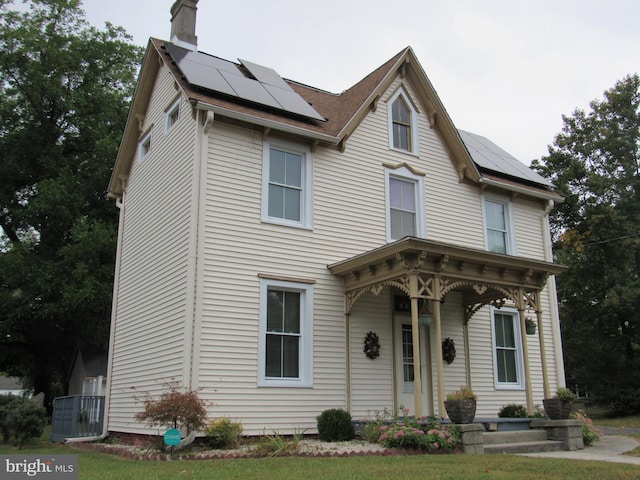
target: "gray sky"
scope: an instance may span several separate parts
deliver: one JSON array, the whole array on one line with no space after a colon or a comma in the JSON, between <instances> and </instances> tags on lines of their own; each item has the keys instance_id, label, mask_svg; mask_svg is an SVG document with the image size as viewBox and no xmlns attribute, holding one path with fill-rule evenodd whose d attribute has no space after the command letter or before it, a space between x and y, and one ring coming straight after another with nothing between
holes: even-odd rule
<instances>
[{"instance_id":1,"label":"gray sky","mask_svg":"<svg viewBox=\"0 0 640 480\"><path fill-rule=\"evenodd\" d=\"M640 72L640 1L633 0L316 0L199 0L197 32L199 50L233 61L240 58L275 69L281 76L336 93L345 90L407 46L412 47L456 126L487 137L525 163L546 154L547 146L562 128L562 114L570 115L576 107L584 109L626 75ZM101 28L106 20L125 28L139 45L145 45L149 37L169 39L171 0L83 0L89 22Z\"/></svg>"}]
</instances>

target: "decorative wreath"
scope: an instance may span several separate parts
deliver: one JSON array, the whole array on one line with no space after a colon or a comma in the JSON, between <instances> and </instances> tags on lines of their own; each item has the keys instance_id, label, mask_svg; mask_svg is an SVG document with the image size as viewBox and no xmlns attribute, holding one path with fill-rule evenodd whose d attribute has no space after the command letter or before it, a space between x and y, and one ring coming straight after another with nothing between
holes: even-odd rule
<instances>
[{"instance_id":1,"label":"decorative wreath","mask_svg":"<svg viewBox=\"0 0 640 480\"><path fill-rule=\"evenodd\" d=\"M380 346L379 339L376 333L370 331L366 336L364 342L364 353L371 359L377 358L380 354Z\"/></svg>"},{"instance_id":2,"label":"decorative wreath","mask_svg":"<svg viewBox=\"0 0 640 480\"><path fill-rule=\"evenodd\" d=\"M443 360L450 364L453 362L456 356L456 350L454 340L448 337L443 340L442 344Z\"/></svg>"}]
</instances>

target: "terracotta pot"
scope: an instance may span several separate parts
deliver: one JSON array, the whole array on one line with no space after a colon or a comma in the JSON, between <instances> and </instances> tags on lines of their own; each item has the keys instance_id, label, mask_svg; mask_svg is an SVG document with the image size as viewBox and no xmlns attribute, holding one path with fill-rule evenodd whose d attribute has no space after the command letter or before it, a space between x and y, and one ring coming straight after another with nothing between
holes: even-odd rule
<instances>
[{"instance_id":1,"label":"terracotta pot","mask_svg":"<svg viewBox=\"0 0 640 480\"><path fill-rule=\"evenodd\" d=\"M455 400L445 401L445 408L450 419L453 423L460 424L472 423L474 419L476 410L476 400L472 399L464 399L460 400Z\"/></svg>"},{"instance_id":2,"label":"terracotta pot","mask_svg":"<svg viewBox=\"0 0 640 480\"><path fill-rule=\"evenodd\" d=\"M543 399L543 404L546 415L552 420L568 419L571 412L571 403L564 402L564 401L558 398L550 398L548 399Z\"/></svg>"}]
</instances>

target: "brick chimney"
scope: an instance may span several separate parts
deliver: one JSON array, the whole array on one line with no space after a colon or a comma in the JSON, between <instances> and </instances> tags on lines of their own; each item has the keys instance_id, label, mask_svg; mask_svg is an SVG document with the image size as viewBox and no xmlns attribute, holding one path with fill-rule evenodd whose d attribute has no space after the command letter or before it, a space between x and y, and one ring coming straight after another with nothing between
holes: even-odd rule
<instances>
[{"instance_id":1,"label":"brick chimney","mask_svg":"<svg viewBox=\"0 0 640 480\"><path fill-rule=\"evenodd\" d=\"M193 51L197 51L197 37L195 34L197 5L198 0L176 0L171 8L171 30L170 41L174 44Z\"/></svg>"}]
</instances>

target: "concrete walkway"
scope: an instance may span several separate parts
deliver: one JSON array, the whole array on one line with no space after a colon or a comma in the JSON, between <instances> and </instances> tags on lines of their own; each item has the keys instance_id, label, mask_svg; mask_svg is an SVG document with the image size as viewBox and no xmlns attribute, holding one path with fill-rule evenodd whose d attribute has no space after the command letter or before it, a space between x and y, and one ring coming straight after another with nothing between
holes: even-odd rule
<instances>
[{"instance_id":1,"label":"concrete walkway","mask_svg":"<svg viewBox=\"0 0 640 480\"><path fill-rule=\"evenodd\" d=\"M584 460L591 460L633 464L640 465L640 457L623 455L623 453L633 450L640 445L638 441L623 435L605 435L601 437L599 442L595 442L594 445L586 447L582 450L573 451L551 452L520 454L527 456L538 457L561 458Z\"/></svg>"}]
</instances>

